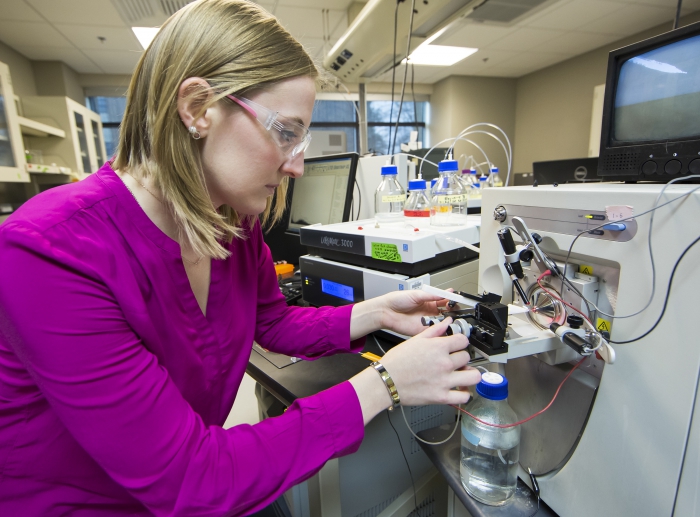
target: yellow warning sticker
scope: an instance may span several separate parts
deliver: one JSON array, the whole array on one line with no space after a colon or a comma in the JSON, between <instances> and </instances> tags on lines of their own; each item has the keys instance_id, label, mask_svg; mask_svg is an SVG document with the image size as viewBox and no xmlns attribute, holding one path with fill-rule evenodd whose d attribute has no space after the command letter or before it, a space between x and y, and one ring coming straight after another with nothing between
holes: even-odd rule
<instances>
[{"instance_id":1,"label":"yellow warning sticker","mask_svg":"<svg viewBox=\"0 0 700 517\"><path fill-rule=\"evenodd\" d=\"M610 332L611 330L611 321L600 318L597 318L596 325L597 330L601 332L605 331Z\"/></svg>"},{"instance_id":2,"label":"yellow warning sticker","mask_svg":"<svg viewBox=\"0 0 700 517\"><path fill-rule=\"evenodd\" d=\"M594 268L592 266L581 264L579 267L579 272L583 274L589 275L593 275Z\"/></svg>"}]
</instances>

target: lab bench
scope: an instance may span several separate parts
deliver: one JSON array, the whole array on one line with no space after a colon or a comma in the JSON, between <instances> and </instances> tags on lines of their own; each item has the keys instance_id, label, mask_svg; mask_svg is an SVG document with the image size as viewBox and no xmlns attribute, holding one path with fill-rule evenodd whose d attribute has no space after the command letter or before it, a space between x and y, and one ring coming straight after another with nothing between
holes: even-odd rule
<instances>
[{"instance_id":1,"label":"lab bench","mask_svg":"<svg viewBox=\"0 0 700 517\"><path fill-rule=\"evenodd\" d=\"M352 484L353 477L342 471L362 470L361 478L377 474L361 467L363 450L378 464L377 456L392 448L397 455L396 438L387 425L387 419L394 425L411 462L421 514L439 517L532 517L537 507L537 500L532 491L520 480L513 500L500 508L481 504L467 495L461 485L459 474L459 432L444 444L433 446L421 443L409 435L400 411L378 415L365 429L365 439L359 453L330 461L318 475L289 493L288 502L296 517L355 515L367 511L378 517L406 517L415 509L412 485L407 483L408 473L402 457L391 461L396 472L385 472L379 484L366 481L361 498L356 494L343 494L341 490ZM255 345L246 372L284 406L289 406L295 399L310 396L347 380L367 367L371 363L359 354L341 354L319 358L315 361L295 360L284 355L266 353ZM428 406L424 408L406 408L410 421L435 422L434 426L419 432L419 436L429 441L440 441L448 436L454 424L452 409L439 406ZM383 355L374 339L368 337L363 351ZM557 517L542 501L535 517ZM368 508L361 506L362 499L374 501L374 506ZM388 350L393 344L378 337L384 348ZM379 496L375 490L384 490L391 497ZM431 408L439 408L437 413L423 413ZM417 454L421 448L426 455ZM386 487L394 483L394 490Z\"/></svg>"}]
</instances>

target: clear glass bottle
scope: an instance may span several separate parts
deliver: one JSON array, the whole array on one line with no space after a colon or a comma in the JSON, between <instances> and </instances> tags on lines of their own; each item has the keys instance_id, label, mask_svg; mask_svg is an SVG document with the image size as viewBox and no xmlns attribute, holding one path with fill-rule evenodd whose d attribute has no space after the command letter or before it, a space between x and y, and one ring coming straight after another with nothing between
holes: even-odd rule
<instances>
[{"instance_id":1,"label":"clear glass bottle","mask_svg":"<svg viewBox=\"0 0 700 517\"><path fill-rule=\"evenodd\" d=\"M425 180L420 179L409 181L409 195L404 207L404 216L407 223L416 227L424 227L430 224L431 201L427 189L427 185Z\"/></svg>"},{"instance_id":2,"label":"clear glass bottle","mask_svg":"<svg viewBox=\"0 0 700 517\"><path fill-rule=\"evenodd\" d=\"M483 190L488 187L488 176L483 174L478 178L478 182L480 194L483 193Z\"/></svg>"},{"instance_id":3,"label":"clear glass bottle","mask_svg":"<svg viewBox=\"0 0 700 517\"><path fill-rule=\"evenodd\" d=\"M460 477L465 490L476 500L488 505L497 506L505 504L515 493L517 481L517 469L519 460L520 426L502 428L485 425L467 415L463 415L461 426L462 433L461 442ZM482 379L476 388L477 394L466 410L485 422L502 425L512 424L517 421L517 416L507 402L508 392L508 381L504 376L491 372L482 374Z\"/></svg>"},{"instance_id":4,"label":"clear glass bottle","mask_svg":"<svg viewBox=\"0 0 700 517\"><path fill-rule=\"evenodd\" d=\"M378 222L390 222L401 221L403 218L403 212L406 199L406 192L400 184L397 178L398 170L396 165L386 165L381 168L381 172L382 180L375 192L375 217Z\"/></svg>"},{"instance_id":5,"label":"clear glass bottle","mask_svg":"<svg viewBox=\"0 0 700 517\"><path fill-rule=\"evenodd\" d=\"M503 182L500 177L499 174L499 168L497 167L492 167L490 176L489 180L490 182L490 186L497 187L501 187L503 186Z\"/></svg>"},{"instance_id":6,"label":"clear glass bottle","mask_svg":"<svg viewBox=\"0 0 700 517\"><path fill-rule=\"evenodd\" d=\"M481 199L481 195L480 184L478 180L477 182L473 184L467 193L468 199Z\"/></svg>"},{"instance_id":7,"label":"clear glass bottle","mask_svg":"<svg viewBox=\"0 0 700 517\"><path fill-rule=\"evenodd\" d=\"M472 184L472 179L470 169L463 169L461 172L460 179L464 187L467 191L471 188Z\"/></svg>"},{"instance_id":8,"label":"clear glass bottle","mask_svg":"<svg viewBox=\"0 0 700 517\"><path fill-rule=\"evenodd\" d=\"M432 204L430 222L431 226L450 226L466 224L467 220L467 192L457 175L458 169L458 161L449 159L439 162L438 166L439 178L433 191L431 200Z\"/></svg>"}]
</instances>

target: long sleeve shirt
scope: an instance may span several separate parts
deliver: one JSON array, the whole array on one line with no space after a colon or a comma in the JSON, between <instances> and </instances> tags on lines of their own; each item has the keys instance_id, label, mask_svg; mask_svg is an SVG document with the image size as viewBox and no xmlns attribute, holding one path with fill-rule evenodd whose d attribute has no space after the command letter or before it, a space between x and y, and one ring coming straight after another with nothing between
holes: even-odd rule
<instances>
[{"instance_id":1,"label":"long sleeve shirt","mask_svg":"<svg viewBox=\"0 0 700 517\"><path fill-rule=\"evenodd\" d=\"M356 451L363 437L363 420L356 393L348 382L294 403L283 415L252 426L221 427L234 401L254 340L272 351L311 358L339 352L357 352L361 343L349 341L350 307L313 309L286 306L277 284L271 257L258 224L227 246L232 255L227 260L212 260L207 315L202 313L190 287L177 244L155 226L108 164L81 182L52 189L30 200L0 227L0 515L116 515L199 516L244 515L264 507L290 487L313 475L329 459Z\"/></svg>"}]
</instances>

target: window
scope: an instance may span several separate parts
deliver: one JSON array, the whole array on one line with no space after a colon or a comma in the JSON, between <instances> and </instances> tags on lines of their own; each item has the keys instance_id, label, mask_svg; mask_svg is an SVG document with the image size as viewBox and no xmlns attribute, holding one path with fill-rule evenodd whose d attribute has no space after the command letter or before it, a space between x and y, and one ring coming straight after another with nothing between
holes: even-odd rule
<instances>
[{"instance_id":1,"label":"window","mask_svg":"<svg viewBox=\"0 0 700 517\"><path fill-rule=\"evenodd\" d=\"M115 153L119 137L119 126L122 120L124 114L126 103L126 97L109 97L98 96L94 97L88 97L88 107L100 115L103 127L104 138L107 156L111 158Z\"/></svg>"},{"instance_id":2,"label":"window","mask_svg":"<svg viewBox=\"0 0 700 517\"><path fill-rule=\"evenodd\" d=\"M310 129L318 131L345 131L347 138L347 152L359 152L359 126L357 110L357 103L349 100L316 100ZM370 100L367 104L368 142L368 151L386 155L390 149L389 134L393 135L397 117L399 113L399 102L393 102L393 114L391 100ZM400 144L409 142L411 131L418 130L418 141L423 142L423 147L427 146L426 122L429 107L427 101L404 101L401 113L395 147L392 154L400 152Z\"/></svg>"},{"instance_id":3,"label":"window","mask_svg":"<svg viewBox=\"0 0 700 517\"><path fill-rule=\"evenodd\" d=\"M418 131L418 141L423 142L423 148L427 145L425 130L426 126L426 115L428 103L423 101L404 101L401 110L397 134L392 152L390 148L389 135L394 142L394 132L396 125L396 120L399 115L399 102L394 101L392 110L392 102L388 100L368 101L367 106L368 134L368 149L378 154L392 154L401 152L400 144L410 142L410 131Z\"/></svg>"},{"instance_id":4,"label":"window","mask_svg":"<svg viewBox=\"0 0 700 517\"><path fill-rule=\"evenodd\" d=\"M346 152L357 152L359 139L359 127L355 102L342 100L341 101L331 100L317 100L314 106L310 128L312 132L312 137L314 131L343 131L346 135Z\"/></svg>"}]
</instances>

